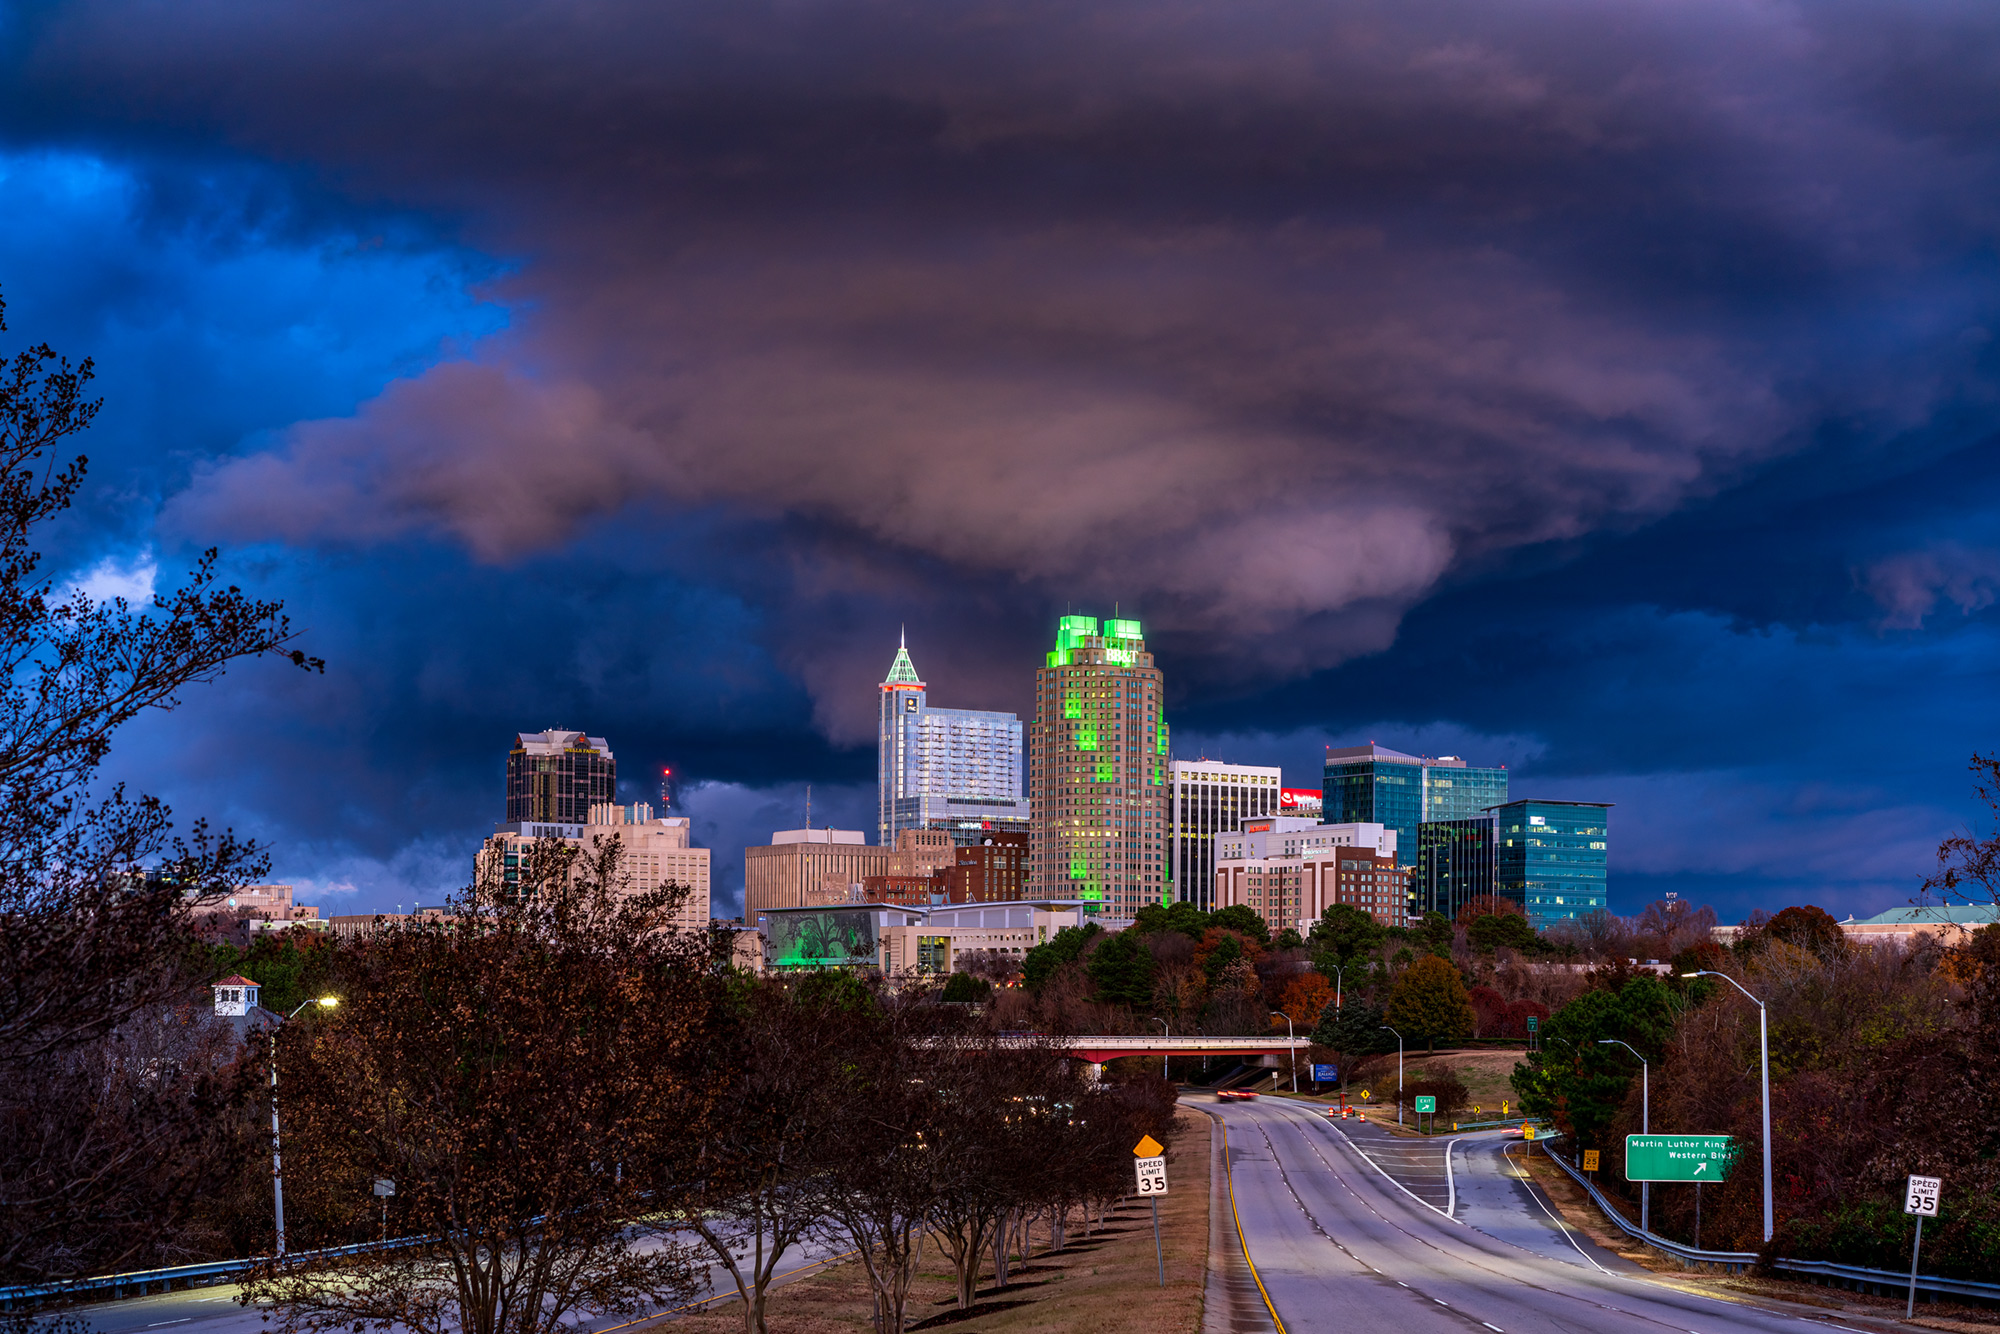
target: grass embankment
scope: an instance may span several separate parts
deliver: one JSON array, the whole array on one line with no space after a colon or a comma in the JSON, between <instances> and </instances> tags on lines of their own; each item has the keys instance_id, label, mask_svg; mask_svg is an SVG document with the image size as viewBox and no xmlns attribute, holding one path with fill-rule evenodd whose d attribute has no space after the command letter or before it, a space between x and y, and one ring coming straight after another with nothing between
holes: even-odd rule
<instances>
[{"instance_id":1,"label":"grass embankment","mask_svg":"<svg viewBox=\"0 0 2000 1334\"><path fill-rule=\"evenodd\" d=\"M1906 1299L1872 1296L1842 1289L1777 1278L1684 1270L1678 1261L1638 1244L1608 1221L1570 1177L1539 1154L1528 1155L1518 1146L1509 1152L1517 1164L1525 1162L1531 1179L1554 1203L1565 1224L1599 1246L1641 1266L1673 1285L1727 1300L1733 1297L1774 1299L1831 1313L1901 1320ZM1962 1334L1990 1334L2000 1327L2000 1311L1948 1301L1927 1302L1921 1293L1912 1324Z\"/></svg>"},{"instance_id":2,"label":"grass embankment","mask_svg":"<svg viewBox=\"0 0 2000 1334\"><path fill-rule=\"evenodd\" d=\"M1102 1331L1106 1334L1199 1334L1207 1257L1211 1120L1183 1109L1177 1113L1169 1166L1171 1193L1159 1206L1167 1285L1158 1286L1150 1204L1127 1198L1088 1239L1079 1224L1069 1229L1070 1243L1061 1253L1047 1253L1047 1230L1036 1226L1037 1250L1026 1265L1013 1264L1006 1289L993 1287L989 1261L971 1312L958 1311L949 1260L942 1246L928 1244L906 1308L906 1329L919 1330L948 1326L965 1334L1037 1334L1041 1331ZM873 1309L866 1281L857 1266L845 1263L773 1290L767 1302L767 1319L772 1330L790 1334L844 1334L873 1328ZM733 1300L653 1328L699 1334L730 1334L743 1329L741 1304Z\"/></svg>"}]
</instances>

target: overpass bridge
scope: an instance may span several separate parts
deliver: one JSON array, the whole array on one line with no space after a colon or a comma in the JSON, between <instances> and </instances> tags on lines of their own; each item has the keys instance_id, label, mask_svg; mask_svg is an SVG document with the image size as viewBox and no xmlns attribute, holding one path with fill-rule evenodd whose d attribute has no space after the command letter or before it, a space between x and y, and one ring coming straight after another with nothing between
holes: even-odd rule
<instances>
[{"instance_id":1,"label":"overpass bridge","mask_svg":"<svg viewBox=\"0 0 2000 1334\"><path fill-rule=\"evenodd\" d=\"M1001 1038L1002 1045L1012 1042L1022 1046L1062 1047L1084 1060L1099 1065L1117 1058L1137 1055L1160 1056L1182 1055L1213 1056L1276 1056L1304 1052L1311 1042L1305 1038L1214 1036L1191 1037L1082 1035L1034 1035Z\"/></svg>"}]
</instances>

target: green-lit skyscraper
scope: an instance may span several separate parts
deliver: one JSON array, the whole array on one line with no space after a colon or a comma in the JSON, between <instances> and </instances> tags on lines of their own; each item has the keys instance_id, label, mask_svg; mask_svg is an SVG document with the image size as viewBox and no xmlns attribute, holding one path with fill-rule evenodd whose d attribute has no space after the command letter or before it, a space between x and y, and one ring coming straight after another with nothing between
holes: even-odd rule
<instances>
[{"instance_id":1,"label":"green-lit skyscraper","mask_svg":"<svg viewBox=\"0 0 2000 1334\"><path fill-rule=\"evenodd\" d=\"M1507 769L1470 766L1458 757L1419 758L1370 743L1364 746L1328 749L1325 759L1322 820L1328 824L1366 822L1379 823L1398 832L1397 855L1400 865L1416 866L1420 847L1419 826L1426 822L1468 820L1507 800Z\"/></svg>"},{"instance_id":2,"label":"green-lit skyscraper","mask_svg":"<svg viewBox=\"0 0 2000 1334\"><path fill-rule=\"evenodd\" d=\"M1165 875L1168 731L1163 715L1163 683L1137 621L1067 615L1060 620L1056 642L1037 674L1036 711L1028 745L1031 840L1030 898L1083 900L1087 912L1128 919L1142 906L1161 902Z\"/></svg>"}]
</instances>

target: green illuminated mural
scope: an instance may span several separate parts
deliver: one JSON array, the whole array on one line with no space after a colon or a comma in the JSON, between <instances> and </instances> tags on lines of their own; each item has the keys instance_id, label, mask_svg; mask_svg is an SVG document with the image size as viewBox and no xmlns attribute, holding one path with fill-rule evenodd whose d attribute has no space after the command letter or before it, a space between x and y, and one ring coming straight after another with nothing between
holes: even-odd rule
<instances>
[{"instance_id":1,"label":"green illuminated mural","mask_svg":"<svg viewBox=\"0 0 2000 1334\"><path fill-rule=\"evenodd\" d=\"M768 920L776 967L807 967L873 965L877 962L879 941L874 910L831 909L817 912L773 912Z\"/></svg>"}]
</instances>

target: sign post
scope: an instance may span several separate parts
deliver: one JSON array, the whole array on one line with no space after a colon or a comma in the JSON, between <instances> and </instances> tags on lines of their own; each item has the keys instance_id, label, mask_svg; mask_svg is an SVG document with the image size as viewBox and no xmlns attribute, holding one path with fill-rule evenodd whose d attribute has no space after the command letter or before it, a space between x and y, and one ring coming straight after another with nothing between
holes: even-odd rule
<instances>
[{"instance_id":1,"label":"sign post","mask_svg":"<svg viewBox=\"0 0 2000 1334\"><path fill-rule=\"evenodd\" d=\"M1156 1247L1156 1262L1159 1286L1164 1287L1164 1268L1158 1214L1158 1197L1169 1193L1162 1145L1147 1134L1134 1148L1137 1194L1150 1198Z\"/></svg>"},{"instance_id":2,"label":"sign post","mask_svg":"<svg viewBox=\"0 0 2000 1334\"><path fill-rule=\"evenodd\" d=\"M1908 1299L1906 1306L1906 1319L1913 1317L1923 1219L1938 1216L1941 1193L1941 1178L1910 1175L1907 1179L1905 1212L1917 1216Z\"/></svg>"},{"instance_id":3,"label":"sign post","mask_svg":"<svg viewBox=\"0 0 2000 1334\"><path fill-rule=\"evenodd\" d=\"M1531 1015L1526 1018L1526 1026L1529 1038L1529 1051L1539 1050L1539 1039L1538 1035L1539 1023L1539 1017Z\"/></svg>"},{"instance_id":4,"label":"sign post","mask_svg":"<svg viewBox=\"0 0 2000 1334\"><path fill-rule=\"evenodd\" d=\"M382 1199L382 1241L387 1241L387 1214L388 1198L395 1194L395 1182L390 1179L378 1178L373 1181L372 1193Z\"/></svg>"},{"instance_id":5,"label":"sign post","mask_svg":"<svg viewBox=\"0 0 2000 1334\"><path fill-rule=\"evenodd\" d=\"M1431 1116L1431 1132L1435 1132L1436 1099L1434 1095L1416 1095L1414 1099L1414 1111L1420 1118L1427 1113Z\"/></svg>"}]
</instances>

